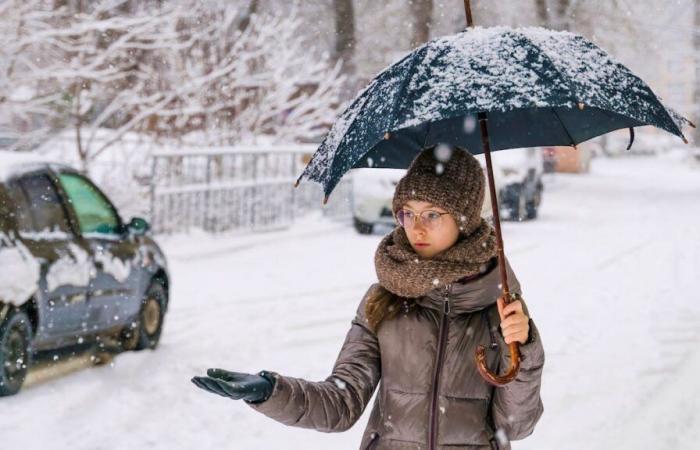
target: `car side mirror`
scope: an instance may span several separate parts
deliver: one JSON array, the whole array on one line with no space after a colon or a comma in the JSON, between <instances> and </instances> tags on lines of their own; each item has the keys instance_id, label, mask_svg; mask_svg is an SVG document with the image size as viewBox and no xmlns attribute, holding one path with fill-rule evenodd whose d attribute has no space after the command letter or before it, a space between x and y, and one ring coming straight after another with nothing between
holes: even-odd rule
<instances>
[{"instance_id":1,"label":"car side mirror","mask_svg":"<svg viewBox=\"0 0 700 450\"><path fill-rule=\"evenodd\" d=\"M150 230L150 226L148 222L144 219L139 217L133 217L127 226L127 230L131 233L135 235L143 235Z\"/></svg>"}]
</instances>

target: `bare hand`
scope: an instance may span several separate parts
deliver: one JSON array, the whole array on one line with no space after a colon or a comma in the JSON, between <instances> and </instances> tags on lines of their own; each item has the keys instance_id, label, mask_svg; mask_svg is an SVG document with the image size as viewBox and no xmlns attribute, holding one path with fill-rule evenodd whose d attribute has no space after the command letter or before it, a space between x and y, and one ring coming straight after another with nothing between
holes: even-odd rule
<instances>
[{"instance_id":1,"label":"bare hand","mask_svg":"<svg viewBox=\"0 0 700 450\"><path fill-rule=\"evenodd\" d=\"M518 342L523 345L527 340L529 336L529 317L523 311L522 301L517 300L505 305L504 298L498 298L497 303L498 309L501 320L500 326L504 339L507 344L514 342Z\"/></svg>"}]
</instances>

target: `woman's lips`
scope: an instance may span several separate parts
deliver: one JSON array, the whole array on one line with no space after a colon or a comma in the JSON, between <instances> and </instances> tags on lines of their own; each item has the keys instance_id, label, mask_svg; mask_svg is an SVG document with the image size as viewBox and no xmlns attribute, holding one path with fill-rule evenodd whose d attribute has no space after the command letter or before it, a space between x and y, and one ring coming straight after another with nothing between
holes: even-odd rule
<instances>
[{"instance_id":1,"label":"woman's lips","mask_svg":"<svg viewBox=\"0 0 700 450\"><path fill-rule=\"evenodd\" d=\"M430 245L427 243L415 243L414 245L418 247L426 247Z\"/></svg>"}]
</instances>

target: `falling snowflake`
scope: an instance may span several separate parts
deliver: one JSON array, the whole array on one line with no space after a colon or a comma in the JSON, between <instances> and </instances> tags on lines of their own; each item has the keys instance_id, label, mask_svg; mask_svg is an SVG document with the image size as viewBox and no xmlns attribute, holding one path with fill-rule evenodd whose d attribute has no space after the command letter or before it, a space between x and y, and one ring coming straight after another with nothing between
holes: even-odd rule
<instances>
[{"instance_id":1,"label":"falling snowflake","mask_svg":"<svg viewBox=\"0 0 700 450\"><path fill-rule=\"evenodd\" d=\"M476 127L476 119L472 116L467 116L464 121L464 130L466 134L470 134L473 133Z\"/></svg>"},{"instance_id":2,"label":"falling snowflake","mask_svg":"<svg viewBox=\"0 0 700 450\"><path fill-rule=\"evenodd\" d=\"M452 155L452 149L450 146L443 144L439 144L436 148L434 152L436 159L441 162L446 162L450 160Z\"/></svg>"},{"instance_id":3,"label":"falling snowflake","mask_svg":"<svg viewBox=\"0 0 700 450\"><path fill-rule=\"evenodd\" d=\"M509 440L506 433L505 432L502 428L498 428L495 433L495 436L498 441L500 446L505 447L509 442Z\"/></svg>"},{"instance_id":4,"label":"falling snowflake","mask_svg":"<svg viewBox=\"0 0 700 450\"><path fill-rule=\"evenodd\" d=\"M346 389L346 383L343 381L337 378L334 378L333 380L335 384L338 388L343 390Z\"/></svg>"}]
</instances>

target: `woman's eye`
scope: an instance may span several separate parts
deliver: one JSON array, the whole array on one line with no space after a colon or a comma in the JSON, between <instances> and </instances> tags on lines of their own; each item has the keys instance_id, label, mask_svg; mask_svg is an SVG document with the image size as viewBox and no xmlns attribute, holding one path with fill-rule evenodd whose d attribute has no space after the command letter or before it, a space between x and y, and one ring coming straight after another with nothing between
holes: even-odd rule
<instances>
[{"instance_id":1,"label":"woman's eye","mask_svg":"<svg viewBox=\"0 0 700 450\"><path fill-rule=\"evenodd\" d=\"M403 211L403 215L405 219L412 220L414 216L414 214L412 212L408 211Z\"/></svg>"},{"instance_id":2,"label":"woman's eye","mask_svg":"<svg viewBox=\"0 0 700 450\"><path fill-rule=\"evenodd\" d=\"M440 214L436 212L432 211L431 211L427 213L427 218L432 221L436 220L440 218Z\"/></svg>"}]
</instances>

